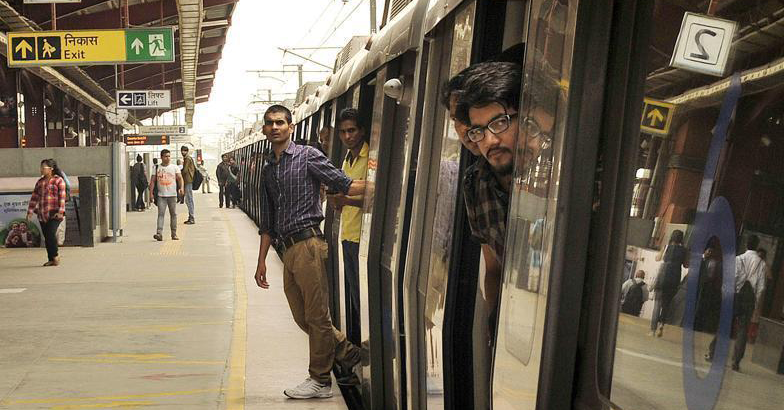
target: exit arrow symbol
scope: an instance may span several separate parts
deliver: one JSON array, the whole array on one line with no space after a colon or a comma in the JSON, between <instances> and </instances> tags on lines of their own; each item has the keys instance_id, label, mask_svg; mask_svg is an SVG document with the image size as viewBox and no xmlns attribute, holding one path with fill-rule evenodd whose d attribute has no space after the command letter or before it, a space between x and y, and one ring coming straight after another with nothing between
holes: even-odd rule
<instances>
[{"instance_id":1,"label":"exit arrow symbol","mask_svg":"<svg viewBox=\"0 0 784 410\"><path fill-rule=\"evenodd\" d=\"M33 51L32 47L26 40L22 40L17 46L14 51L18 53L21 52L23 60L27 58L27 53Z\"/></svg>"},{"instance_id":2,"label":"exit arrow symbol","mask_svg":"<svg viewBox=\"0 0 784 410\"><path fill-rule=\"evenodd\" d=\"M131 47L136 50L135 51L136 54L139 55L144 47L144 43L138 38L137 38L132 42Z\"/></svg>"},{"instance_id":3,"label":"exit arrow symbol","mask_svg":"<svg viewBox=\"0 0 784 410\"><path fill-rule=\"evenodd\" d=\"M131 105L131 101L130 100L131 96L128 94L121 94L120 101L121 104L124 105Z\"/></svg>"},{"instance_id":4,"label":"exit arrow symbol","mask_svg":"<svg viewBox=\"0 0 784 410\"><path fill-rule=\"evenodd\" d=\"M654 109L648 113L647 117L650 121L651 126L656 126L657 124L658 123L663 122L665 117L662 114L658 109Z\"/></svg>"}]
</instances>

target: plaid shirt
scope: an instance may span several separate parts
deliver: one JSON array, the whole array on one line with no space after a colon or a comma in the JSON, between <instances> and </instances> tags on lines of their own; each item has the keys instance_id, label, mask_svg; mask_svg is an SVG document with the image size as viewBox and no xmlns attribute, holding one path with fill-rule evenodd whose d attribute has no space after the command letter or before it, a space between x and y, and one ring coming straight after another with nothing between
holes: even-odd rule
<instances>
[{"instance_id":1,"label":"plaid shirt","mask_svg":"<svg viewBox=\"0 0 784 410\"><path fill-rule=\"evenodd\" d=\"M66 185L64 179L59 176L55 175L48 182L42 177L37 182L28 207L28 215L37 214L41 221L46 222L55 215L63 216L65 214L66 200Z\"/></svg>"},{"instance_id":2,"label":"plaid shirt","mask_svg":"<svg viewBox=\"0 0 784 410\"><path fill-rule=\"evenodd\" d=\"M503 262L506 233L506 222L509 205L509 196L501 187L491 169L489 164L484 158L480 158L477 162L468 169L464 178L464 196L469 224L473 235L480 243L490 245L499 261Z\"/></svg>"},{"instance_id":3,"label":"plaid shirt","mask_svg":"<svg viewBox=\"0 0 784 410\"><path fill-rule=\"evenodd\" d=\"M338 192L347 193L353 181L331 163L325 155L315 148L291 142L287 149L283 151L278 162L272 152L262 172L261 203L260 234L266 233L273 237L286 238L305 229L318 226L324 218L319 197L321 183Z\"/></svg>"}]
</instances>

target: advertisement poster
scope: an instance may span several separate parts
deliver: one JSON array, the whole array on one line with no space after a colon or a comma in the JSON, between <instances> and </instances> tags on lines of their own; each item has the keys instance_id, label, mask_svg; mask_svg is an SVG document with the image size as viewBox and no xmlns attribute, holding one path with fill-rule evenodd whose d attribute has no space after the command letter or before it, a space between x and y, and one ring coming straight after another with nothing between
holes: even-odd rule
<instances>
[{"instance_id":1,"label":"advertisement poster","mask_svg":"<svg viewBox=\"0 0 784 410\"><path fill-rule=\"evenodd\" d=\"M20 193L18 194L0 194L0 247L13 248L20 248L39 247L44 245L44 242L40 226L36 217L31 221L26 220L27 209L31 195L30 193ZM64 243L65 223L61 223L57 235L59 244Z\"/></svg>"}]
</instances>

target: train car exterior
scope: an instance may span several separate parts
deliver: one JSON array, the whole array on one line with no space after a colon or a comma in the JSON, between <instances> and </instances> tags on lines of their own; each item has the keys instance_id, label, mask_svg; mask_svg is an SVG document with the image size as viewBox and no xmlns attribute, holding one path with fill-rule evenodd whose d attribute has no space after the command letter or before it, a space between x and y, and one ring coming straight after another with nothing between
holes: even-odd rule
<instances>
[{"instance_id":1,"label":"train car exterior","mask_svg":"<svg viewBox=\"0 0 784 410\"><path fill-rule=\"evenodd\" d=\"M331 126L343 108L358 108L367 131L371 188L365 195L360 247L360 313L362 346L370 352L359 373L358 406L368 409L494 408L499 409L771 409L780 407L784 335L784 278L782 274L781 174L781 62L778 55L783 8L775 2L709 1L691 5L670 1L573 0L485 1L418 0L395 3L386 26L295 111L296 143L316 143L320 129ZM476 159L463 148L439 99L446 81L469 65L493 59L519 62L524 67L519 120L546 119L535 134L528 128L519 136L507 222L506 251L497 317L489 312L482 292L485 261L468 225L461 180ZM340 328L348 318L339 238L340 214L325 206L324 232L330 247L329 267L334 323ZM232 151L243 166L243 208L256 222L260 205L255 194L268 145L263 139ZM757 295L751 307L738 301L736 255L756 255L760 247L767 251L764 285L750 284ZM622 284L641 279L651 291L634 315L622 311ZM700 68L701 57L731 50L733 58L724 70ZM335 131L326 156L340 165L346 152ZM667 292L659 271L677 271L665 314L659 309ZM677 45L689 41L697 43L686 55ZM686 248L678 262L667 249ZM693 60L671 67L680 54ZM540 147L533 153L525 148L536 138ZM726 45L707 41L728 34ZM747 334L757 340L743 350ZM497 332L489 337L488 322ZM738 334L732 342L733 321Z\"/></svg>"}]
</instances>

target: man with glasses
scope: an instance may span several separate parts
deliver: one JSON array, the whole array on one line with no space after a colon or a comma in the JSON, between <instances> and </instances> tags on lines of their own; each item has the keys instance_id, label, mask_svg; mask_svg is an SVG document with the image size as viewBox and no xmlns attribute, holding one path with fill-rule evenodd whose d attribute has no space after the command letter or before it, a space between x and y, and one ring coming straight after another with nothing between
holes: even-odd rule
<instances>
[{"instance_id":1,"label":"man with glasses","mask_svg":"<svg viewBox=\"0 0 784 410\"><path fill-rule=\"evenodd\" d=\"M474 65L465 70L462 91L458 99L456 119L470 126L466 133L467 138L476 144L481 154L476 165L470 168L464 178L464 194L469 224L473 235L482 245L482 251L485 261L485 296L491 322L491 337L493 336L502 272L506 234L506 227L515 161L515 149L524 154L524 163L519 165L527 168L550 143L550 133L554 124L554 117L541 108L531 109L531 116L522 119L518 118L522 79L522 71L519 65L506 62L488 62ZM522 146L517 147L519 137L524 137ZM523 135L519 136L521 124Z\"/></svg>"}]
</instances>

